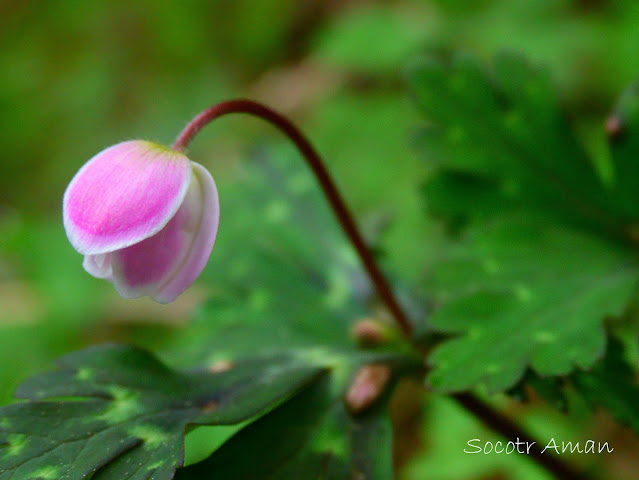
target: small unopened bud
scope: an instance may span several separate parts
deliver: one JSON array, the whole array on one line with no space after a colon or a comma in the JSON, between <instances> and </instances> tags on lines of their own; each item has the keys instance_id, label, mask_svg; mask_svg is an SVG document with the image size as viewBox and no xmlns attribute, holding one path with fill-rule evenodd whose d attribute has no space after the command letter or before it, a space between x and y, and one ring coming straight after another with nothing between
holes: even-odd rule
<instances>
[{"instance_id":1,"label":"small unopened bud","mask_svg":"<svg viewBox=\"0 0 639 480\"><path fill-rule=\"evenodd\" d=\"M370 318L366 318L357 322L352 326L351 333L352 336L358 344L358 345L367 347L376 346L386 343L389 339L389 328L385 325L378 321Z\"/></svg>"},{"instance_id":2,"label":"small unopened bud","mask_svg":"<svg viewBox=\"0 0 639 480\"><path fill-rule=\"evenodd\" d=\"M217 402L213 401L211 401L201 407L203 413L210 413L216 410L217 410L218 406L219 406Z\"/></svg>"},{"instance_id":3,"label":"small unopened bud","mask_svg":"<svg viewBox=\"0 0 639 480\"><path fill-rule=\"evenodd\" d=\"M215 362L208 367L208 371L212 373L219 373L227 371L231 369L234 365L232 361L226 360L221 360Z\"/></svg>"},{"instance_id":4,"label":"small unopened bud","mask_svg":"<svg viewBox=\"0 0 639 480\"><path fill-rule=\"evenodd\" d=\"M611 138L616 138L622 133L623 127L621 120L618 116L612 116L607 119L605 126L606 134Z\"/></svg>"},{"instance_id":5,"label":"small unopened bud","mask_svg":"<svg viewBox=\"0 0 639 480\"><path fill-rule=\"evenodd\" d=\"M354 378L346 394L345 399L346 406L350 413L357 414L364 412L379 399L384 392L391 378L391 371L389 366L385 365L368 365L359 369Z\"/></svg>"}]
</instances>

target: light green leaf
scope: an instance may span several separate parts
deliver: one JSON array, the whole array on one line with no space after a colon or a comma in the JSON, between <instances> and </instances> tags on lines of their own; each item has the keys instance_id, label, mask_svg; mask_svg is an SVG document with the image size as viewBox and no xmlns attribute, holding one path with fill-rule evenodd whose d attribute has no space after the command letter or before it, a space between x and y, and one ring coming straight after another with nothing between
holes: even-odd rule
<instances>
[{"instance_id":1,"label":"light green leaf","mask_svg":"<svg viewBox=\"0 0 639 480\"><path fill-rule=\"evenodd\" d=\"M455 335L436 349L430 359L435 368L430 377L430 383L438 389L449 391L463 390L471 385L485 384L490 391L504 390L517 382L529 365L541 375L566 375L576 366L586 367L593 364L603 353L605 346L605 333L601 322L604 316L621 314L635 287L638 269L630 253L621 247L612 248L603 241L578 232L529 219L510 218L468 231L467 239L435 267L431 284L439 293L438 297L442 305L430 318L433 327L440 331Z\"/></svg>"}]
</instances>

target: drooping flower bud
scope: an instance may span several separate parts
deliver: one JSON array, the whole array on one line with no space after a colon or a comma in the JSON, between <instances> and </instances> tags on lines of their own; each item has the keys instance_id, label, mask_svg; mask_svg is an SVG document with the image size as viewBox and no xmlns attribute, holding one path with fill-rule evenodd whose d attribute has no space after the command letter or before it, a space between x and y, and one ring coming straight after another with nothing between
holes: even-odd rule
<instances>
[{"instance_id":1,"label":"drooping flower bud","mask_svg":"<svg viewBox=\"0 0 639 480\"><path fill-rule=\"evenodd\" d=\"M110 280L123 298L148 296L161 303L171 302L195 281L208 261L216 238L219 220L219 200L215 182L207 170L181 153L147 141L126 141L105 149L87 162L73 178L64 195L63 204L63 221L68 238L75 249L85 256L83 267L93 276Z\"/></svg>"}]
</instances>

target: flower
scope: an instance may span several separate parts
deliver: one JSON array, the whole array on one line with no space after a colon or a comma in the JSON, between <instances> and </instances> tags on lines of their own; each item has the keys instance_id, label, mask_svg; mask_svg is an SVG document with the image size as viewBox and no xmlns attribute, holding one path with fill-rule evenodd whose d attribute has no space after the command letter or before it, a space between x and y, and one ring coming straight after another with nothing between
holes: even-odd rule
<instances>
[{"instance_id":1,"label":"flower","mask_svg":"<svg viewBox=\"0 0 639 480\"><path fill-rule=\"evenodd\" d=\"M119 143L104 150L89 160L76 174L65 191L63 202L63 218L65 230L73 247L84 256L83 267L93 276L111 281L120 295L125 298L148 296L161 303L170 303L194 282L208 261L216 238L219 220L219 201L216 185L210 173L202 166L189 160L184 154L147 141L136 140Z\"/></svg>"}]
</instances>

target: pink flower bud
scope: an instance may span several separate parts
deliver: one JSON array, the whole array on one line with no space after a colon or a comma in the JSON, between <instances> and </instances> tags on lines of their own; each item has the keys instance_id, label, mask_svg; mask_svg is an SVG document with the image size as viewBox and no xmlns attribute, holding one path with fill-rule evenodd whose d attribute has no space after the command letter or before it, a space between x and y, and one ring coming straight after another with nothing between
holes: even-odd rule
<instances>
[{"instance_id":1,"label":"pink flower bud","mask_svg":"<svg viewBox=\"0 0 639 480\"><path fill-rule=\"evenodd\" d=\"M363 318L354 324L351 329L351 335L360 346L365 347L374 347L387 343L392 336L392 330L380 321L372 318Z\"/></svg>"},{"instance_id":2,"label":"pink flower bud","mask_svg":"<svg viewBox=\"0 0 639 480\"><path fill-rule=\"evenodd\" d=\"M209 172L202 166L189 160L184 154L146 141L126 141L107 148L88 161L73 178L64 195L63 206L63 217L66 233L73 247L85 257L83 264L86 271L96 277L110 280L123 298L148 296L161 303L171 302L195 281L208 261L216 238L219 220L219 200L216 186Z\"/></svg>"},{"instance_id":3,"label":"pink flower bud","mask_svg":"<svg viewBox=\"0 0 639 480\"><path fill-rule=\"evenodd\" d=\"M391 370L388 365L378 364L362 366L357 372L346 393L345 399L345 403L349 411L353 414L359 414L365 411L378 400L385 391L391 379Z\"/></svg>"}]
</instances>

